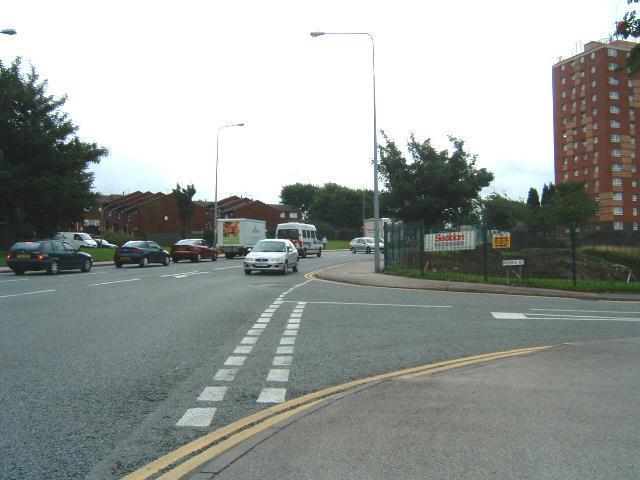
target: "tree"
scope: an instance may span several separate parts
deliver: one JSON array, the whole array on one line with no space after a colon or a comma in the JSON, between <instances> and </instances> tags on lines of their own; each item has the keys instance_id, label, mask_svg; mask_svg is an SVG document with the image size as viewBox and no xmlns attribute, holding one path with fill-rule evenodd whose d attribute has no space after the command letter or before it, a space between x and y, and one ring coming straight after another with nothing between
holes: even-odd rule
<instances>
[{"instance_id":1,"label":"tree","mask_svg":"<svg viewBox=\"0 0 640 480\"><path fill-rule=\"evenodd\" d=\"M634 9L625 14L621 21L617 22L615 34L622 37L624 39L631 37L636 39L640 37L640 18L637 17L637 13ZM629 75L634 76L640 69L640 44L632 48L627 59L627 67L629 70ZM640 0L627 0L628 4L636 3Z\"/></svg>"},{"instance_id":2,"label":"tree","mask_svg":"<svg viewBox=\"0 0 640 480\"><path fill-rule=\"evenodd\" d=\"M318 186L311 184L294 183L296 184L282 186L280 198L282 203L292 205L299 209L302 214L303 218L308 218L311 213L310 209L314 198L319 188Z\"/></svg>"},{"instance_id":3,"label":"tree","mask_svg":"<svg viewBox=\"0 0 640 480\"><path fill-rule=\"evenodd\" d=\"M528 213L526 204L521 201L512 200L505 196L502 196L497 193L493 193L483 201L486 221L488 228L509 231L513 230L519 223L523 223L527 219Z\"/></svg>"},{"instance_id":4,"label":"tree","mask_svg":"<svg viewBox=\"0 0 640 480\"><path fill-rule=\"evenodd\" d=\"M542 194L540 202L540 205L543 206L549 203L553 197L555 192L555 186L551 181L547 187L546 183L543 185Z\"/></svg>"},{"instance_id":5,"label":"tree","mask_svg":"<svg viewBox=\"0 0 640 480\"><path fill-rule=\"evenodd\" d=\"M383 133L386 145L380 147L380 174L388 192L387 198L388 206L392 216L407 221L423 220L427 225L438 226L449 223L456 223L473 211L481 189L489 185L495 176L484 168L479 169L475 168L476 156L464 151L464 141L452 137L448 137L454 148L451 156L447 150L437 152L429 140L418 142L412 134L408 143L408 148L412 161L408 162L392 140Z\"/></svg>"},{"instance_id":6,"label":"tree","mask_svg":"<svg viewBox=\"0 0 640 480\"><path fill-rule=\"evenodd\" d=\"M333 183L328 183L318 189L311 204L312 220L326 222L337 228L359 228L362 223L362 191L352 189Z\"/></svg>"},{"instance_id":7,"label":"tree","mask_svg":"<svg viewBox=\"0 0 640 480\"><path fill-rule=\"evenodd\" d=\"M575 223L577 225L583 224L590 220L597 212L597 207L595 202L585 191L585 183L566 182L558 185L551 201L548 206L549 215L556 225L570 227Z\"/></svg>"},{"instance_id":8,"label":"tree","mask_svg":"<svg viewBox=\"0 0 640 480\"><path fill-rule=\"evenodd\" d=\"M530 188L527 199L526 204L528 208L532 211L534 211L540 207L540 202L538 193L536 189L534 188Z\"/></svg>"},{"instance_id":9,"label":"tree","mask_svg":"<svg viewBox=\"0 0 640 480\"><path fill-rule=\"evenodd\" d=\"M35 235L41 237L48 236L62 227L81 219L85 209L95 204L95 195L91 191L94 175L87 170L90 164L99 162L108 152L94 143L84 143L76 136L77 128L61 109L67 100L67 96L57 99L47 95L47 80L40 82L33 66L26 75L21 72L21 59L17 57L9 67L0 62L0 210L4 211L8 221L12 240L18 237L19 219L21 215L35 230Z\"/></svg>"},{"instance_id":10,"label":"tree","mask_svg":"<svg viewBox=\"0 0 640 480\"><path fill-rule=\"evenodd\" d=\"M176 198L178 213L181 223L181 232L183 238L187 237L190 230L189 227L195 210L195 206L192 199L196 192L195 188L193 184L189 185L185 188L180 187L179 183L177 183L176 188L172 190Z\"/></svg>"}]
</instances>

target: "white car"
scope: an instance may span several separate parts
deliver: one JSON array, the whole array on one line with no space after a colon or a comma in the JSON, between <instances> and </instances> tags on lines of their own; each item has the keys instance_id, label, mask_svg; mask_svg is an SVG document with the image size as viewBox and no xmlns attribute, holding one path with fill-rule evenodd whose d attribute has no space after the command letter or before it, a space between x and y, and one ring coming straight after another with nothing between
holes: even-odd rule
<instances>
[{"instance_id":1,"label":"white car","mask_svg":"<svg viewBox=\"0 0 640 480\"><path fill-rule=\"evenodd\" d=\"M350 249L353 254L357 253L359 251L364 252L368 254L373 252L375 247L374 238L370 237L360 237L352 240L350 244ZM384 243L382 239L380 239L378 244L379 244L380 251L384 251Z\"/></svg>"},{"instance_id":2,"label":"white car","mask_svg":"<svg viewBox=\"0 0 640 480\"><path fill-rule=\"evenodd\" d=\"M253 270L260 271L274 271L286 274L290 267L294 272L298 272L299 257L297 249L290 240L284 239L266 239L257 242L250 253L245 256L244 263L244 270L245 274L250 275Z\"/></svg>"}]
</instances>

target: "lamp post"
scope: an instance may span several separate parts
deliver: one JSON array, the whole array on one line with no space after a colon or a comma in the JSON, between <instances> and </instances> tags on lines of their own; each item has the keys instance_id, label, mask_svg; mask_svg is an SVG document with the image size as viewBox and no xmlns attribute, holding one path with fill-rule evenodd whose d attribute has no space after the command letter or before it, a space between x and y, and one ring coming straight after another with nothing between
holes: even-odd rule
<instances>
[{"instance_id":1,"label":"lamp post","mask_svg":"<svg viewBox=\"0 0 640 480\"><path fill-rule=\"evenodd\" d=\"M2 29L4 30L0 30L0 33L3 34L10 35L14 35L17 33L16 30L12 29Z\"/></svg>"},{"instance_id":2,"label":"lamp post","mask_svg":"<svg viewBox=\"0 0 640 480\"><path fill-rule=\"evenodd\" d=\"M217 131L216 144L216 155L215 178L215 188L214 211L214 246L217 246L218 243L217 230L218 200L217 201L218 181L218 170L219 148L219 135L221 130L225 128L234 127L241 127L245 125L244 123L238 123L236 124L232 124L220 126Z\"/></svg>"},{"instance_id":3,"label":"lamp post","mask_svg":"<svg viewBox=\"0 0 640 480\"><path fill-rule=\"evenodd\" d=\"M373 161L374 169L374 189L373 193L374 209L374 235L375 239L374 244L374 272L380 273L380 247L379 245L380 231L379 197L378 186L378 157L377 134L376 107L375 67L375 48L373 36L367 32L310 32L311 37L317 37L325 35L366 35L371 39L372 49L372 68L373 90L373 131L374 153Z\"/></svg>"}]
</instances>

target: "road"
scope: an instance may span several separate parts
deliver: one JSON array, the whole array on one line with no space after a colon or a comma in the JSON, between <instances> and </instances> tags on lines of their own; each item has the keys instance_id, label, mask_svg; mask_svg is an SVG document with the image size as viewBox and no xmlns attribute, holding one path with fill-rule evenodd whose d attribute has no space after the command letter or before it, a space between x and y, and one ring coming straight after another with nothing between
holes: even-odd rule
<instances>
[{"instance_id":1,"label":"road","mask_svg":"<svg viewBox=\"0 0 640 480\"><path fill-rule=\"evenodd\" d=\"M306 273L347 261L362 261L366 256L331 251L320 258L302 259L300 273L244 276L239 259L143 268L95 267L90 274L71 272L53 276L37 273L24 276L0 275L0 404L0 448L3 453L0 474L1 479L54 478L118 478L193 439L279 401L358 378L440 360L515 348L586 340L640 337L640 308L639 304L384 289L349 286L305 278Z\"/></svg>"}]
</instances>

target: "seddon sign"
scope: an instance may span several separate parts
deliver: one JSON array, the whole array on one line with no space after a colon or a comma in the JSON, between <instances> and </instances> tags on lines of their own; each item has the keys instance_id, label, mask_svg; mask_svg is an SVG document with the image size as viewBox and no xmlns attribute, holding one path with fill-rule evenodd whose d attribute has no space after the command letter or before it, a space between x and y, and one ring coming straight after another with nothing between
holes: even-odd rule
<instances>
[{"instance_id":1,"label":"seddon sign","mask_svg":"<svg viewBox=\"0 0 640 480\"><path fill-rule=\"evenodd\" d=\"M475 230L464 230L466 231L451 232L447 232L425 235L424 239L425 251L436 251L459 250L473 249L476 245L476 234Z\"/></svg>"}]
</instances>

